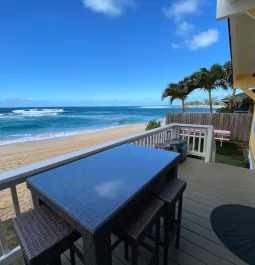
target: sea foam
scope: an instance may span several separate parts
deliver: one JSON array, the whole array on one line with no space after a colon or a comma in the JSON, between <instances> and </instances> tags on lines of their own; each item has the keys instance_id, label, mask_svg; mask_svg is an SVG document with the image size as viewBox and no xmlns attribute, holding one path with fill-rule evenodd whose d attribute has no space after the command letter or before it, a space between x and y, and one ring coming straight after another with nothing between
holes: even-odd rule
<instances>
[{"instance_id":1,"label":"sea foam","mask_svg":"<svg viewBox=\"0 0 255 265\"><path fill-rule=\"evenodd\" d=\"M170 106L143 106L138 108L145 109L164 109L173 108Z\"/></svg>"},{"instance_id":2,"label":"sea foam","mask_svg":"<svg viewBox=\"0 0 255 265\"><path fill-rule=\"evenodd\" d=\"M22 110L13 110L12 113L25 116L43 116L48 115L52 116L53 115L57 115L57 114L65 111L62 109L24 109Z\"/></svg>"}]
</instances>

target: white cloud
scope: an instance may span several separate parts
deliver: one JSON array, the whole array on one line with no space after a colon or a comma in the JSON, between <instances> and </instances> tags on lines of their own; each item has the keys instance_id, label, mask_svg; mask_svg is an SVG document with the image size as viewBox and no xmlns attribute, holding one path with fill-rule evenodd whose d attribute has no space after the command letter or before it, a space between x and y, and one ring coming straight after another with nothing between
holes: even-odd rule
<instances>
[{"instance_id":1,"label":"white cloud","mask_svg":"<svg viewBox=\"0 0 255 265\"><path fill-rule=\"evenodd\" d=\"M215 29L209 29L209 30L201 32L198 34L193 36L192 39L186 41L186 45L187 44L189 49L194 50L196 50L200 48L204 48L210 46L215 43L218 42L219 38L219 31Z\"/></svg>"},{"instance_id":2,"label":"white cloud","mask_svg":"<svg viewBox=\"0 0 255 265\"><path fill-rule=\"evenodd\" d=\"M190 34L194 28L194 25L189 23L185 21L182 22L177 25L176 32L176 34L182 36L186 36Z\"/></svg>"},{"instance_id":3,"label":"white cloud","mask_svg":"<svg viewBox=\"0 0 255 265\"><path fill-rule=\"evenodd\" d=\"M172 48L177 49L179 48L179 44L173 43L171 44Z\"/></svg>"},{"instance_id":4,"label":"white cloud","mask_svg":"<svg viewBox=\"0 0 255 265\"><path fill-rule=\"evenodd\" d=\"M83 3L85 7L90 9L95 12L100 13L101 13L112 16L118 16L122 14L124 8L130 6L134 6L134 1L132 0L83 0Z\"/></svg>"},{"instance_id":5,"label":"white cloud","mask_svg":"<svg viewBox=\"0 0 255 265\"><path fill-rule=\"evenodd\" d=\"M164 8L163 10L166 16L169 17L173 18L177 21L181 20L182 19L187 15L198 13L199 9L200 0L178 0L174 2L168 8Z\"/></svg>"},{"instance_id":6,"label":"white cloud","mask_svg":"<svg viewBox=\"0 0 255 265\"><path fill-rule=\"evenodd\" d=\"M29 98L27 99L31 101L32 99L33 98Z\"/></svg>"}]
</instances>

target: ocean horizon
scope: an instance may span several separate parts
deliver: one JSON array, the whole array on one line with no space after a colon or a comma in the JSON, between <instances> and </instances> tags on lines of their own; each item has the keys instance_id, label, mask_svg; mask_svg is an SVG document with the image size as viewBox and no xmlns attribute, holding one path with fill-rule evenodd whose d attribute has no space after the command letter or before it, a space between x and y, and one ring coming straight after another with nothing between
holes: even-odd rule
<instances>
[{"instance_id":1,"label":"ocean horizon","mask_svg":"<svg viewBox=\"0 0 255 265\"><path fill-rule=\"evenodd\" d=\"M181 107L167 106L162 105L160 106L125 106L101 107L97 106L85 107L40 107L18 108L0 108L0 145L6 145L47 140L60 138L89 133L109 128L120 127L131 125L144 123L145 124L150 120L165 121L166 113L173 112L182 112ZM209 108L207 106L203 107L197 107L193 106L186 109L186 112L209 112Z\"/></svg>"}]
</instances>

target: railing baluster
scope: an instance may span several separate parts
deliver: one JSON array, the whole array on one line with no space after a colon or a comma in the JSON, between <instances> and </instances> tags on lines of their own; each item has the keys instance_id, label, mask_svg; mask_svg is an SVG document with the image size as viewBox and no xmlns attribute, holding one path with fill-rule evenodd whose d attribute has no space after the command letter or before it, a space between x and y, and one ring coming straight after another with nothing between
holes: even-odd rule
<instances>
[{"instance_id":1,"label":"railing baluster","mask_svg":"<svg viewBox=\"0 0 255 265\"><path fill-rule=\"evenodd\" d=\"M177 128L176 131L176 138L179 139L180 135L180 128Z\"/></svg>"},{"instance_id":2,"label":"railing baluster","mask_svg":"<svg viewBox=\"0 0 255 265\"><path fill-rule=\"evenodd\" d=\"M17 193L16 186L13 186L9 189L11 189L11 193L12 201L14 209L15 214L16 216L20 215L20 210L18 198Z\"/></svg>"},{"instance_id":3,"label":"railing baluster","mask_svg":"<svg viewBox=\"0 0 255 265\"><path fill-rule=\"evenodd\" d=\"M188 143L187 141L187 147L189 151L190 149L190 129L188 129L188 141L187 139ZM185 132L186 134L186 129Z\"/></svg>"},{"instance_id":4,"label":"railing baluster","mask_svg":"<svg viewBox=\"0 0 255 265\"><path fill-rule=\"evenodd\" d=\"M181 128L182 132L181 131L182 136L182 140L184 140L186 136L185 133L185 129L183 128Z\"/></svg>"},{"instance_id":5,"label":"railing baluster","mask_svg":"<svg viewBox=\"0 0 255 265\"><path fill-rule=\"evenodd\" d=\"M207 138L207 132L208 131L204 130L204 134L203 147L203 153L207 152L206 151L206 146L207 140L206 142Z\"/></svg>"},{"instance_id":6,"label":"railing baluster","mask_svg":"<svg viewBox=\"0 0 255 265\"><path fill-rule=\"evenodd\" d=\"M1 219L0 220L0 244L3 254L7 254L9 251L8 245L5 237L3 225Z\"/></svg>"},{"instance_id":7,"label":"railing baluster","mask_svg":"<svg viewBox=\"0 0 255 265\"><path fill-rule=\"evenodd\" d=\"M167 136L167 140L170 140L172 136L172 130L167 130L167 134L166 132Z\"/></svg>"},{"instance_id":8,"label":"railing baluster","mask_svg":"<svg viewBox=\"0 0 255 265\"><path fill-rule=\"evenodd\" d=\"M152 147L153 145L153 137L151 136L149 136L149 147Z\"/></svg>"},{"instance_id":9,"label":"railing baluster","mask_svg":"<svg viewBox=\"0 0 255 265\"><path fill-rule=\"evenodd\" d=\"M196 133L196 131L194 128L193 133L193 140L192 151L196 150L195 149Z\"/></svg>"},{"instance_id":10,"label":"railing baluster","mask_svg":"<svg viewBox=\"0 0 255 265\"><path fill-rule=\"evenodd\" d=\"M199 130L199 137L198 150L199 154L201 151L201 139L202 135L201 134L201 130Z\"/></svg>"}]
</instances>

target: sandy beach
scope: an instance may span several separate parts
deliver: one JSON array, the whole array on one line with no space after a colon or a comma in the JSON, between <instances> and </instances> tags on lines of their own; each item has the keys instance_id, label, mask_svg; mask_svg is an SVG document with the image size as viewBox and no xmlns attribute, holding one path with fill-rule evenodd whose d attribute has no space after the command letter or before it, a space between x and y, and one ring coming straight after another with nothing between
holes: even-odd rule
<instances>
[{"instance_id":1,"label":"sandy beach","mask_svg":"<svg viewBox=\"0 0 255 265\"><path fill-rule=\"evenodd\" d=\"M30 164L68 153L80 150L89 147L104 143L115 139L141 132L145 130L145 124L134 125L116 128L112 128L91 133L71 137L63 139L46 141L44 142L37 142L24 144L1 146L0 149L0 173ZM0 217L2 220L6 220L14 216L9 188L6 190L0 191ZM17 188L21 211L27 211L31 206L30 192L27 190L25 182L24 184L17 185Z\"/></svg>"}]
</instances>

